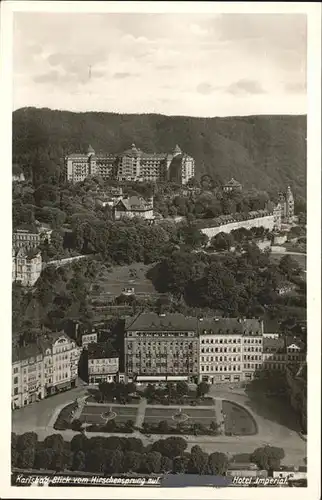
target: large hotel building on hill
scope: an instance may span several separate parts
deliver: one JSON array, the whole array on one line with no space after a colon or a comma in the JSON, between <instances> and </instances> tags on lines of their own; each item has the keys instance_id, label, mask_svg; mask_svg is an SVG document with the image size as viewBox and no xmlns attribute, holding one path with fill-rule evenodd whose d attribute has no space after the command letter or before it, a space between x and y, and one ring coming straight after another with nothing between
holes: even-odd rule
<instances>
[{"instance_id":1,"label":"large hotel building on hill","mask_svg":"<svg viewBox=\"0 0 322 500\"><path fill-rule=\"evenodd\" d=\"M122 181L170 181L185 185L195 174L195 162L193 158L182 152L178 145L177 145L172 153L147 153L142 151L132 144L131 148L120 154L96 154L93 148L90 145L86 154L76 153L69 155L65 158L65 166L66 180L72 182L78 182L83 181L86 177L98 175L106 179L113 178Z\"/></svg>"}]
</instances>

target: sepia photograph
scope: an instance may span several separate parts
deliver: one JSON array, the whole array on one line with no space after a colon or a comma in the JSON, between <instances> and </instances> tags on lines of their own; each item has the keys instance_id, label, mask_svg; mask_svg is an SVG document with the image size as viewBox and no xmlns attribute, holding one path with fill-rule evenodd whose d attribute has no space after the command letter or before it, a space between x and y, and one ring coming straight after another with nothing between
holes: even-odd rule
<instances>
[{"instance_id":1,"label":"sepia photograph","mask_svg":"<svg viewBox=\"0 0 322 500\"><path fill-rule=\"evenodd\" d=\"M6 362L11 348L10 400L1 401L10 411L10 486L103 487L106 496L115 488L120 498L136 486L137 498L151 498L163 488L185 488L184 498L194 498L196 487L208 488L211 495L233 492L262 487L261 493L282 494L280 488L301 487L304 498L310 485L308 441L308 336L315 325L308 319L307 276L309 263L308 234L308 40L309 24L304 2L285 12L255 8L224 9L207 2L182 2L176 9L156 8L164 2L146 2L151 9L135 9L135 2L105 2L92 11L89 2L72 2L59 12L59 2L44 2L28 11L28 2L3 2L12 6L11 100L12 141L11 147L11 200L6 209L12 245L11 321ZM321 167L317 161L315 169L318 184ZM31 490L18 490L19 496Z\"/></svg>"}]
</instances>

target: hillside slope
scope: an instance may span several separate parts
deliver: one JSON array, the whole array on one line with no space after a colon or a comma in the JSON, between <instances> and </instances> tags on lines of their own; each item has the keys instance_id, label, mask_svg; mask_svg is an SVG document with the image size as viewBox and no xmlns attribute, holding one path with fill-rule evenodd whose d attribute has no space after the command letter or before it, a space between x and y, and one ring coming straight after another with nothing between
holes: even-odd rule
<instances>
[{"instance_id":1,"label":"hillside slope","mask_svg":"<svg viewBox=\"0 0 322 500\"><path fill-rule=\"evenodd\" d=\"M134 142L141 150L161 152L171 151L177 143L186 152L195 158L197 178L209 173L215 181L227 181L233 176L246 186L270 191L285 188L289 183L297 196L305 197L306 183L306 116L258 116L215 118L201 118L157 115L153 114L139 115L126 115L93 112L78 113L31 108L23 108L13 112L13 161L24 167L28 176L28 170L37 168L35 164L41 155L47 156L54 164L58 165L61 157L70 152L85 151L90 143L96 151L121 152Z\"/></svg>"}]
</instances>

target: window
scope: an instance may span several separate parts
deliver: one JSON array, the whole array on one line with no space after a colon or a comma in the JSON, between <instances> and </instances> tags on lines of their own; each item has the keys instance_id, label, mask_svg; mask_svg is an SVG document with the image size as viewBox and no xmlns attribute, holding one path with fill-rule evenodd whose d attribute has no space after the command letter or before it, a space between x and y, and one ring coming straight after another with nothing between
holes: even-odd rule
<instances>
[{"instance_id":1,"label":"window","mask_svg":"<svg viewBox=\"0 0 322 500\"><path fill-rule=\"evenodd\" d=\"M13 373L14 371L14 374L18 373L18 368L16 368L18 367L14 368Z\"/></svg>"},{"instance_id":2,"label":"window","mask_svg":"<svg viewBox=\"0 0 322 500\"><path fill-rule=\"evenodd\" d=\"M14 388L14 395L18 395L18 388L16 388L18 387Z\"/></svg>"},{"instance_id":3,"label":"window","mask_svg":"<svg viewBox=\"0 0 322 500\"><path fill-rule=\"evenodd\" d=\"M18 377L14 377L14 385L18 384Z\"/></svg>"}]
</instances>

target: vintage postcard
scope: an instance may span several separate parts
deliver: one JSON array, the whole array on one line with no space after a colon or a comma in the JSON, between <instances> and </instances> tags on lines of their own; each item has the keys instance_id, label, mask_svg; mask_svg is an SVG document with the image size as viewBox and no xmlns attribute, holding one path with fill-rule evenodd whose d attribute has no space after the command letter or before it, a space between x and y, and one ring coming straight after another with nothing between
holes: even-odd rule
<instances>
[{"instance_id":1,"label":"vintage postcard","mask_svg":"<svg viewBox=\"0 0 322 500\"><path fill-rule=\"evenodd\" d=\"M319 497L320 390L320 277L321 5L312 3L206 2L33 2L4 1L1 6L1 98L4 231L1 294L3 310L1 455L4 459L0 483L2 498L93 498L226 498Z\"/></svg>"}]
</instances>

